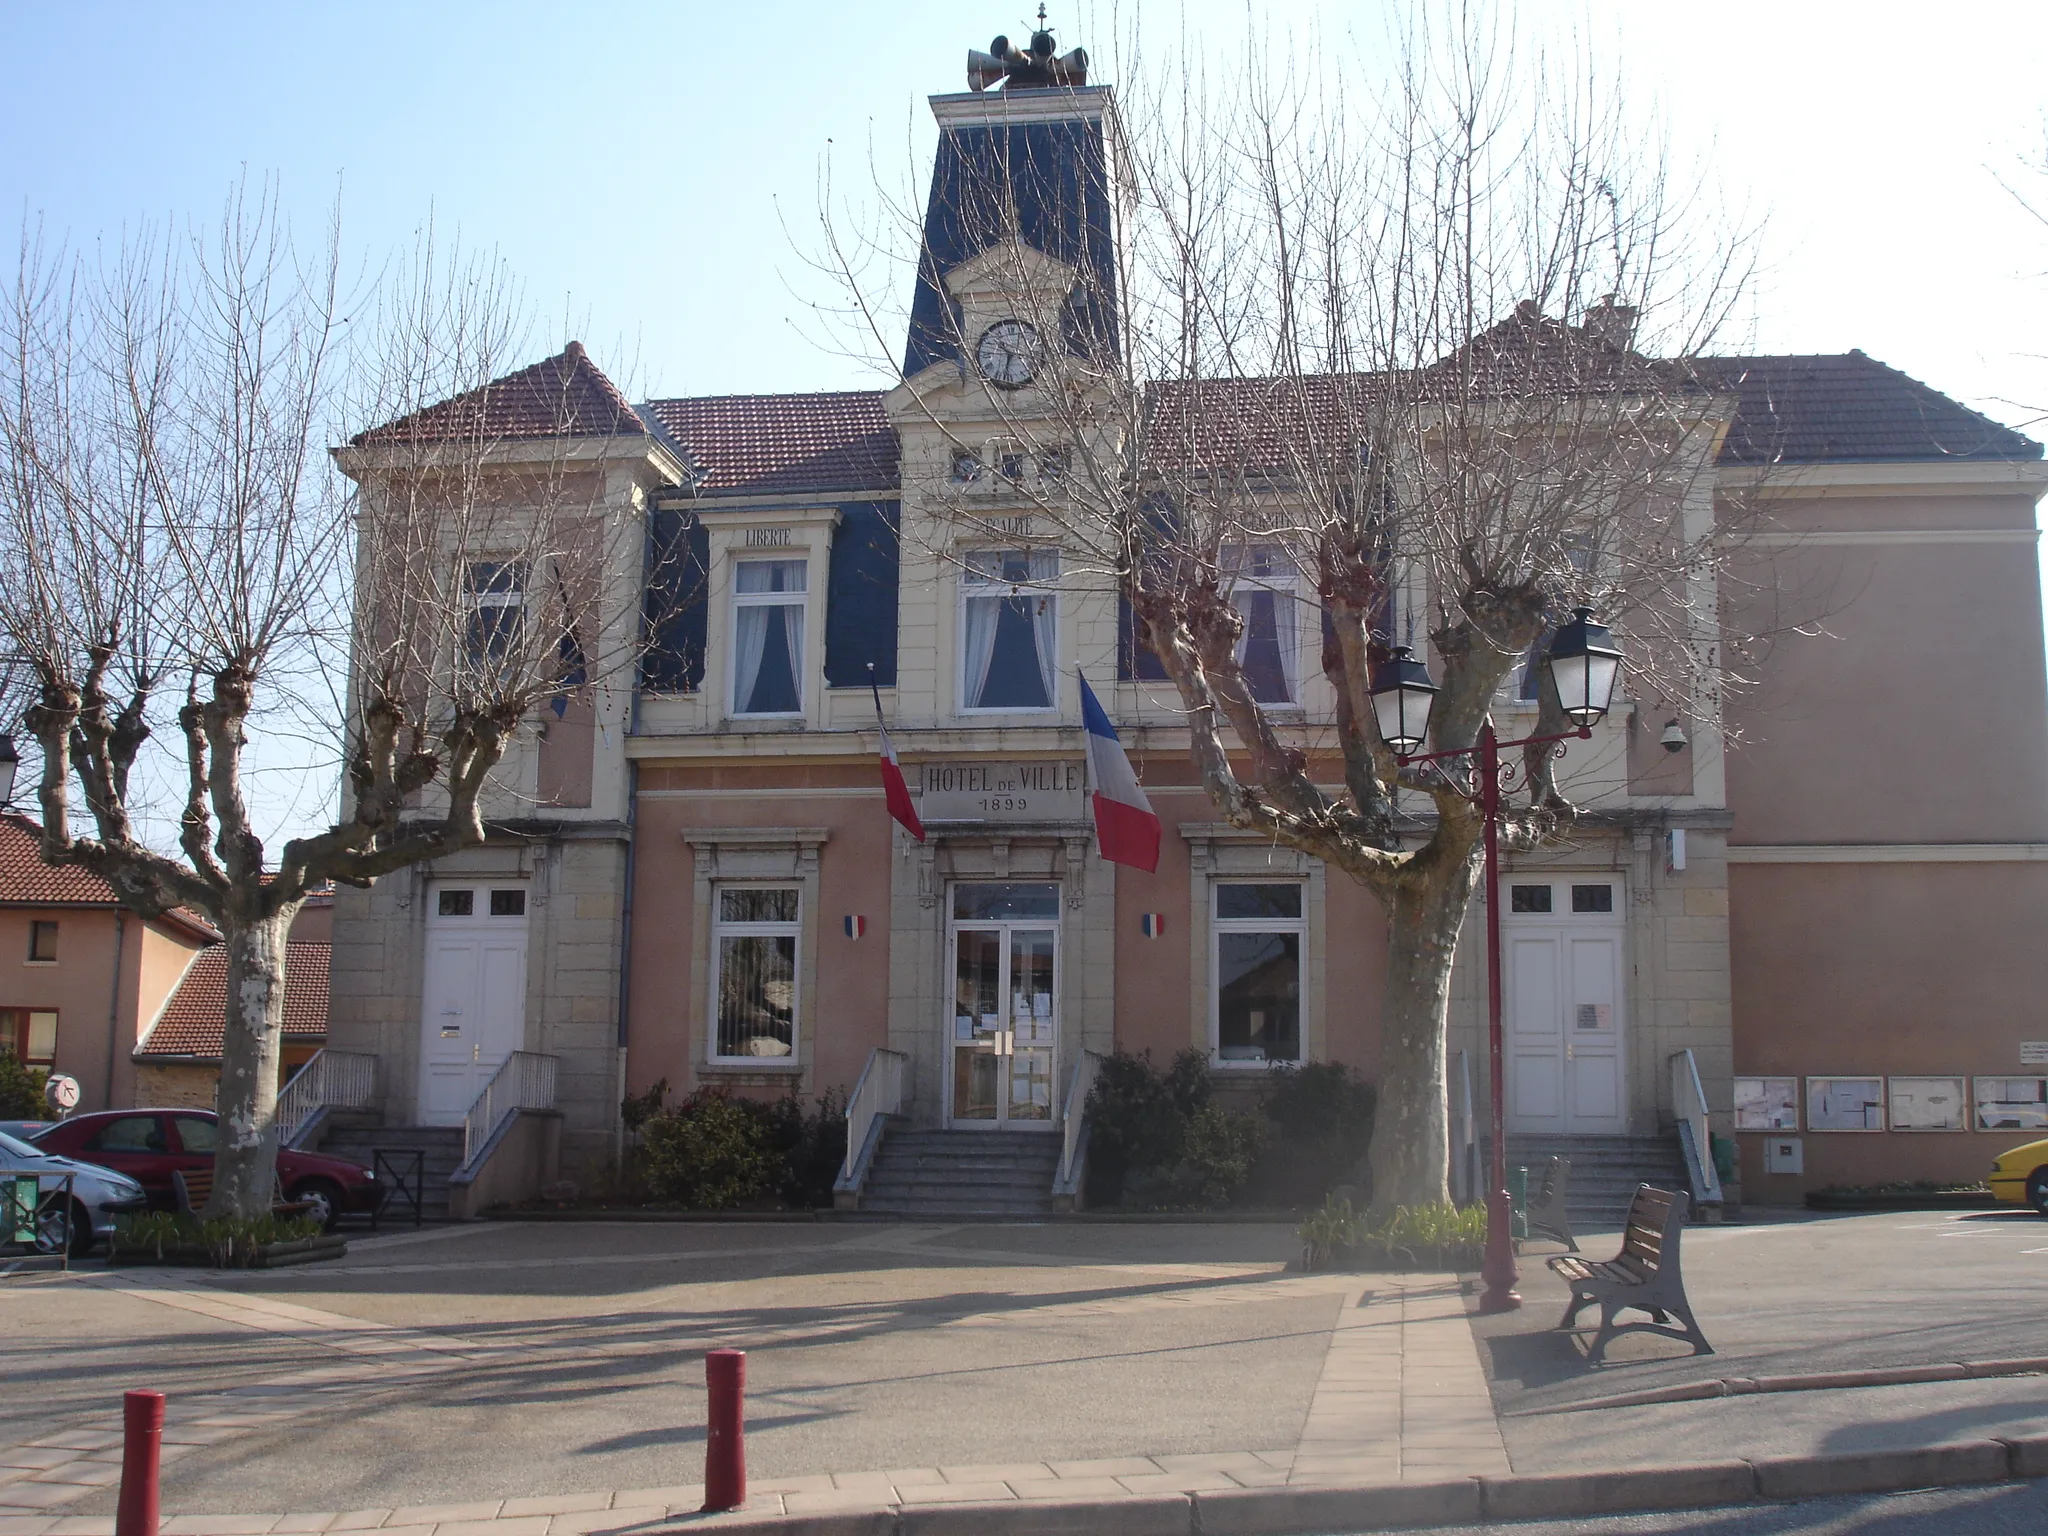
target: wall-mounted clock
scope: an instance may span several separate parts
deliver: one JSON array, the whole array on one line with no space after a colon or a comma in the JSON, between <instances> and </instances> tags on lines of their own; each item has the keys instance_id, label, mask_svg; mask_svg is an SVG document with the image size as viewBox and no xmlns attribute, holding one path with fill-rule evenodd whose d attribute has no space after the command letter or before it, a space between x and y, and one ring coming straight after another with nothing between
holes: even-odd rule
<instances>
[{"instance_id":1,"label":"wall-mounted clock","mask_svg":"<svg viewBox=\"0 0 2048 1536\"><path fill-rule=\"evenodd\" d=\"M979 369L990 384L1003 389L1022 388L1033 379L1043 356L1043 343L1037 329L1027 322L1012 318L996 322L983 332L976 345L975 356Z\"/></svg>"}]
</instances>

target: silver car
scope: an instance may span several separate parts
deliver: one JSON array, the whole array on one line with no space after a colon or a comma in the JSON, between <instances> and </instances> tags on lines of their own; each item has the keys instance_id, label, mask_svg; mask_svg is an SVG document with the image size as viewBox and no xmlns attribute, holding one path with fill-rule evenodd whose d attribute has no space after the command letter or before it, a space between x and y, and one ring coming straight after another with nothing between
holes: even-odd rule
<instances>
[{"instance_id":1,"label":"silver car","mask_svg":"<svg viewBox=\"0 0 2048 1536\"><path fill-rule=\"evenodd\" d=\"M98 1240L111 1234L118 1214L145 1209L147 1202L142 1185L118 1171L39 1150L35 1145L0 1131L0 1174L34 1175L38 1178L39 1206L35 1245L40 1252L55 1252L63 1245L65 1233L64 1175L72 1175L71 1252L75 1255L89 1253Z\"/></svg>"}]
</instances>

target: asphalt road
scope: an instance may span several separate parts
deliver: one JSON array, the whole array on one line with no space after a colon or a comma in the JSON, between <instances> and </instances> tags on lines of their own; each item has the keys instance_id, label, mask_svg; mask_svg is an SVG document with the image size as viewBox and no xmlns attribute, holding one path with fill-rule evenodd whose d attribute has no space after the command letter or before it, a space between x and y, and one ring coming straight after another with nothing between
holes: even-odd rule
<instances>
[{"instance_id":1,"label":"asphalt road","mask_svg":"<svg viewBox=\"0 0 2048 1536\"><path fill-rule=\"evenodd\" d=\"M1682 1254L1687 1293L1715 1355L1694 1357L1682 1342L1639 1334L1615 1340L1602 1367L1583 1358L1588 1333L1557 1333L1567 1292L1537 1256L1522 1259L1524 1310L1475 1320L1511 1460L1519 1472L1588 1465L1876 1449L1975 1438L1998 1432L2048 1433L2048 1377L1761 1395L1623 1409L1571 1410L1597 1397L1712 1378L1796 1374L2048 1354L2048 1224L2031 1213L1883 1213L1687 1229ZM1581 1243L1596 1258L1611 1257L1620 1244L1612 1234Z\"/></svg>"},{"instance_id":2,"label":"asphalt road","mask_svg":"<svg viewBox=\"0 0 2048 1536\"><path fill-rule=\"evenodd\" d=\"M701 1354L714 1344L748 1349L748 1465L755 1479L828 1471L1293 1448L1318 1381L1347 1277L1288 1277L1292 1232L1265 1226L900 1227L869 1224L492 1226L362 1243L340 1264L208 1281L206 1293L230 1301L276 1301L400 1329L478 1354L369 1402L238 1435L164 1469L166 1508L327 1510L685 1484L701 1478L705 1414ZM74 1359L65 1400L112 1402L126 1385L184 1386L195 1360L276 1352L276 1337L75 1283L36 1285L42 1337L0 1339L0 1379L47 1347ZM83 1515L112 1509L112 1491L77 1504Z\"/></svg>"},{"instance_id":3,"label":"asphalt road","mask_svg":"<svg viewBox=\"0 0 2048 1536\"><path fill-rule=\"evenodd\" d=\"M2037 1536L2048 1527L2048 1482L1828 1499L1792 1505L1707 1510L1472 1527L1436 1528L1430 1536L1885 1536Z\"/></svg>"}]
</instances>

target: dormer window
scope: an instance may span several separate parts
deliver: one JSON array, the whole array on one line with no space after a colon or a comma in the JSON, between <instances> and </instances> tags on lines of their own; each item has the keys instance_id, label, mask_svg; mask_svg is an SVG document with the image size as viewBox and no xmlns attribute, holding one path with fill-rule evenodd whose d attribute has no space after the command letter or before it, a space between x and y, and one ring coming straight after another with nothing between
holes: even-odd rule
<instances>
[{"instance_id":1,"label":"dormer window","mask_svg":"<svg viewBox=\"0 0 2048 1536\"><path fill-rule=\"evenodd\" d=\"M733 637L732 712L734 716L792 716L801 715L807 566L804 560L742 560L735 567L732 626Z\"/></svg>"},{"instance_id":2,"label":"dormer window","mask_svg":"<svg viewBox=\"0 0 2048 1536\"><path fill-rule=\"evenodd\" d=\"M964 557L961 580L962 600L961 700L964 711L1050 710L1056 705L1056 660L1058 554L1056 550L973 551Z\"/></svg>"}]
</instances>

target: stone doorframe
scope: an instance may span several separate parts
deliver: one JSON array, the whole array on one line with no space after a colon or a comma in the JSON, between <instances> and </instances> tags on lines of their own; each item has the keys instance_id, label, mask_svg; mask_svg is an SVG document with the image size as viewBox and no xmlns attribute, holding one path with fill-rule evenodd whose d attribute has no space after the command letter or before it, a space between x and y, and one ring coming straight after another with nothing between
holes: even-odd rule
<instances>
[{"instance_id":1,"label":"stone doorframe","mask_svg":"<svg viewBox=\"0 0 2048 1536\"><path fill-rule=\"evenodd\" d=\"M1060 1005L1062 1023L1054 1069L1055 1116L1062 1113L1076 1052L1085 1048L1106 1055L1114 1050L1115 868L1095 855L1092 824L1060 822L929 826L927 842L919 844L898 827L893 832L890 962L889 1046L908 1055L912 1063L908 1115L920 1129L943 1125L952 975L947 939L950 926L947 890L955 881L1055 881L1062 887Z\"/></svg>"}]
</instances>

